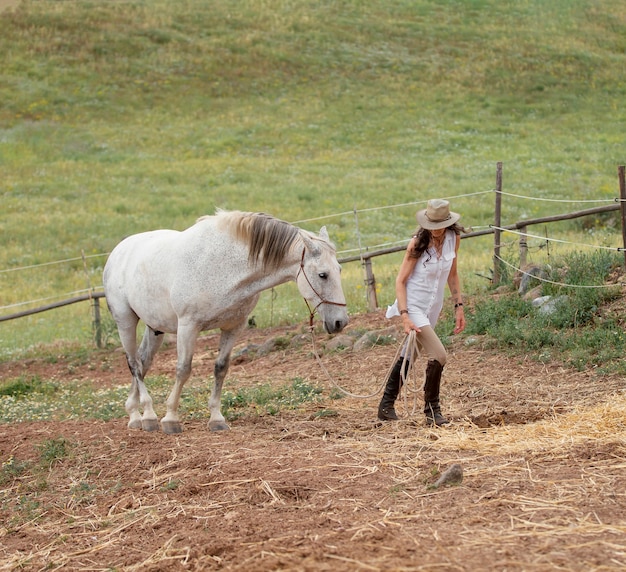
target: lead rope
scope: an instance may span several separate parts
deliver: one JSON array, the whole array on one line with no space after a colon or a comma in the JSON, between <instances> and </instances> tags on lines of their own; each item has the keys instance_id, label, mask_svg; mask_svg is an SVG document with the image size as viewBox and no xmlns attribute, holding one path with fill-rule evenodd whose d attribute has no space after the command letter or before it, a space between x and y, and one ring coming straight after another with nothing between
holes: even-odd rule
<instances>
[{"instance_id":1,"label":"lead rope","mask_svg":"<svg viewBox=\"0 0 626 572\"><path fill-rule=\"evenodd\" d=\"M412 370L416 359L420 357L419 348L417 342L415 330L410 331L399 346L389 368L380 385L374 392L366 395L351 393L339 385L328 371L321 359L317 350L316 340L312 324L310 327L313 352L317 362L326 375L332 386L342 393L350 397L365 399L371 398L379 394L384 388L394 366L399 357L406 342L407 348L403 360L403 364L401 370L401 377L404 387L408 388L404 395L405 408L407 405L407 394L409 390L408 377L408 373ZM404 369L404 365L407 355L414 359L409 359L409 371L405 376ZM411 392L415 394L412 414L415 413L417 404L417 392L420 390L415 390ZM417 379L414 384L417 386Z\"/></svg>"},{"instance_id":2,"label":"lead rope","mask_svg":"<svg viewBox=\"0 0 626 572\"><path fill-rule=\"evenodd\" d=\"M296 276L296 282L300 273L303 274L309 286L320 301L312 310L307 299L303 298L310 314L309 321L313 352L317 362L328 378L332 386L342 393L351 397L365 399L373 397L380 393L384 387L406 341L408 350L404 353L414 358L409 360L409 368L411 370L415 361L420 354L416 338L416 334L414 330L410 331L398 348L390 367L380 386L373 393L366 395L355 394L348 391L343 388L336 382L323 363L317 350L316 339L314 333L314 315L318 307L323 304L327 304L341 306L346 306L346 303L341 303L325 300L314 288L304 270L304 260L306 251L306 247L302 252L299 271ZM404 373L404 364L401 370L403 384L407 389L404 395L406 406L406 393L408 392L407 376ZM414 400L413 414L414 413L417 401L417 396Z\"/></svg>"},{"instance_id":3,"label":"lead rope","mask_svg":"<svg viewBox=\"0 0 626 572\"><path fill-rule=\"evenodd\" d=\"M417 370L414 365L421 356L415 330L411 330L405 339L407 344L404 359L405 361L407 355L410 356L409 361L409 370L405 376L404 371L404 360L401 368L401 379L403 383L399 394L399 398L401 392L405 409L409 411L408 402L408 393L413 394L413 406L410 415L414 415L417 411L418 397L418 393L424 389L424 380L420 384L417 379ZM413 372L413 385L416 389L412 389L408 379L410 372ZM402 393L402 387L406 389ZM401 346L403 348L404 341Z\"/></svg>"}]
</instances>

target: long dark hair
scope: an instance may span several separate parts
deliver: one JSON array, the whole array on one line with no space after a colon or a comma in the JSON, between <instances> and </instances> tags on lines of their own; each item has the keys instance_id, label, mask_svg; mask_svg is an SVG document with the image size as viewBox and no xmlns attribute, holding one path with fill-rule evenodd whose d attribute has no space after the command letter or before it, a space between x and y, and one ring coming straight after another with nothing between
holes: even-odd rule
<instances>
[{"instance_id":1,"label":"long dark hair","mask_svg":"<svg viewBox=\"0 0 626 572\"><path fill-rule=\"evenodd\" d=\"M419 259L422 255L427 250L431 240L432 235L430 230L419 226L418 229L413 236L416 239L414 247L409 255L413 258ZM454 224L446 228L446 231L451 230L457 235L459 235L463 232L465 232L465 228L455 222Z\"/></svg>"}]
</instances>

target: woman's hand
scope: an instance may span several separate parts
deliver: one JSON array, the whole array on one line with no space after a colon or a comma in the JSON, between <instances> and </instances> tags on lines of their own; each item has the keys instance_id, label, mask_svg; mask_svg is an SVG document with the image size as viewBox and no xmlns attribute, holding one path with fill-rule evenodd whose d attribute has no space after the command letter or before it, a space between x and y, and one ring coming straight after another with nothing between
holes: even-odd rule
<instances>
[{"instance_id":1,"label":"woman's hand","mask_svg":"<svg viewBox=\"0 0 626 572\"><path fill-rule=\"evenodd\" d=\"M464 313L464 309L462 305L455 308L455 323L454 334L460 333L465 329L466 323Z\"/></svg>"},{"instance_id":2,"label":"woman's hand","mask_svg":"<svg viewBox=\"0 0 626 572\"><path fill-rule=\"evenodd\" d=\"M404 331L404 333L408 335L411 331L412 330L413 330L417 333L421 333L421 329L414 325L414 324L407 313L403 313L405 314L402 314L402 323Z\"/></svg>"}]
</instances>

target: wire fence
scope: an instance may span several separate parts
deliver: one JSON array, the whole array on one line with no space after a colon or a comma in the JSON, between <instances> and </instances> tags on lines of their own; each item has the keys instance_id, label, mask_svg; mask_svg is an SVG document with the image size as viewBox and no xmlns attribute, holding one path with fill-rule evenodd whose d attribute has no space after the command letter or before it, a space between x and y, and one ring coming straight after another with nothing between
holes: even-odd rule
<instances>
[{"instance_id":1,"label":"wire fence","mask_svg":"<svg viewBox=\"0 0 626 572\"><path fill-rule=\"evenodd\" d=\"M496 211L494 215L494 222L472 227L468 233L461 235L463 239L494 234L493 274L491 278L496 284L499 279L499 269L506 267L514 272L525 274L526 253L534 246L528 244L529 239L538 241L540 245L533 248L543 248L552 242L574 247L625 252L626 265L626 190L624 184L624 166L619 166L618 170L619 196L612 198L584 199L563 199L527 196L503 191L501 187L501 170L496 176L496 188L487 190L443 197L451 202L482 196L496 196ZM364 267L367 301L369 310L377 308L376 285L372 267L372 259L405 250L408 239L396 241L363 245L361 229L363 215L383 211L413 207L424 207L426 200L419 200L404 203L357 209L329 214L322 216L293 221L294 226L312 222L329 221L348 216L353 218L357 243L356 247L338 251L339 263L360 262ZM611 246L575 241L529 233L526 227L620 210L622 233L622 245ZM102 284L93 285L89 284L88 288L13 303L0 306L0 312L22 308L28 309L0 315L0 322L11 320L80 302L91 301L95 312L99 313L98 299L104 297ZM510 225L501 225L501 197L509 197L530 202L541 201L566 204L593 204L602 205L593 208L520 221ZM109 253L105 252L35 264L4 269L0 269L0 274L11 274L70 264L81 260L87 274L87 259L106 259ZM503 248L519 247L519 252L515 257L517 264L503 257L499 251ZM502 241L502 235L511 235L516 238L509 243ZM567 287L577 287L572 284L560 284ZM498 170L503 165L498 162Z\"/></svg>"}]
</instances>

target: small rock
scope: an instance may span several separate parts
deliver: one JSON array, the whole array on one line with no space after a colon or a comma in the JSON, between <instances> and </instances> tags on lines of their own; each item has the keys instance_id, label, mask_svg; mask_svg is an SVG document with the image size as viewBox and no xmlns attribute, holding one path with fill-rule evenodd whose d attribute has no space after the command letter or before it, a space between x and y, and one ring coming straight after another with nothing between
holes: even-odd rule
<instances>
[{"instance_id":1,"label":"small rock","mask_svg":"<svg viewBox=\"0 0 626 572\"><path fill-rule=\"evenodd\" d=\"M542 289L542 285L538 285L525 293L522 298L527 301L531 301L531 302L540 297L541 297Z\"/></svg>"},{"instance_id":2,"label":"small rock","mask_svg":"<svg viewBox=\"0 0 626 572\"><path fill-rule=\"evenodd\" d=\"M552 296L547 295L545 296L537 297L532 300L532 306L537 308L542 306L548 302L552 299Z\"/></svg>"},{"instance_id":3,"label":"small rock","mask_svg":"<svg viewBox=\"0 0 626 572\"><path fill-rule=\"evenodd\" d=\"M277 349L278 343L276 338L269 338L262 344L258 347L257 351L257 355L262 356L266 355Z\"/></svg>"},{"instance_id":4,"label":"small rock","mask_svg":"<svg viewBox=\"0 0 626 572\"><path fill-rule=\"evenodd\" d=\"M531 265L524 268L523 272L519 278L520 282L518 292L521 296L534 287L537 279L543 279L547 278L547 273L542 267L535 265Z\"/></svg>"},{"instance_id":5,"label":"small rock","mask_svg":"<svg viewBox=\"0 0 626 572\"><path fill-rule=\"evenodd\" d=\"M548 297L549 299L543 303L538 306L538 313L545 315L551 315L557 312L559 305L568 303L569 298L566 294L552 298Z\"/></svg>"},{"instance_id":6,"label":"small rock","mask_svg":"<svg viewBox=\"0 0 626 572\"><path fill-rule=\"evenodd\" d=\"M330 351L343 350L351 349L354 344L354 340L351 336L344 334L338 334L330 340L325 344L325 348Z\"/></svg>"},{"instance_id":7,"label":"small rock","mask_svg":"<svg viewBox=\"0 0 626 572\"><path fill-rule=\"evenodd\" d=\"M231 359L231 363L235 364L239 364L244 362L251 358L255 354L259 348L259 346L255 344L250 344L233 352Z\"/></svg>"},{"instance_id":8,"label":"small rock","mask_svg":"<svg viewBox=\"0 0 626 572\"><path fill-rule=\"evenodd\" d=\"M377 345L383 345L391 343L397 343L400 338L397 328L393 326L381 330L371 331L364 334L354 343L353 350L356 352L366 350Z\"/></svg>"},{"instance_id":9,"label":"small rock","mask_svg":"<svg viewBox=\"0 0 626 572\"><path fill-rule=\"evenodd\" d=\"M443 485L457 485L461 483L463 479L463 467L459 464L452 464L447 470L443 472L439 478L432 486L434 488L438 488Z\"/></svg>"},{"instance_id":10,"label":"small rock","mask_svg":"<svg viewBox=\"0 0 626 572\"><path fill-rule=\"evenodd\" d=\"M289 347L294 348L299 348L305 345L311 345L312 341L312 337L311 334L297 334L299 335L294 335L291 339L289 343Z\"/></svg>"}]
</instances>

